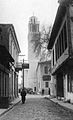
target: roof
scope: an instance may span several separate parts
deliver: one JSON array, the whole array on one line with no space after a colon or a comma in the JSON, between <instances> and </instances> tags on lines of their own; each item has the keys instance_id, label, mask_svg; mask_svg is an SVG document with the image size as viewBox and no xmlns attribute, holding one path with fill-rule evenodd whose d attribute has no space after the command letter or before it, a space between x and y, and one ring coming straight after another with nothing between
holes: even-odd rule
<instances>
[{"instance_id":1,"label":"roof","mask_svg":"<svg viewBox=\"0 0 73 120\"><path fill-rule=\"evenodd\" d=\"M36 72L38 69L39 65L43 64L47 64L51 65L51 60L47 60L49 61L41 61L43 62L39 61L37 65Z\"/></svg>"},{"instance_id":2,"label":"roof","mask_svg":"<svg viewBox=\"0 0 73 120\"><path fill-rule=\"evenodd\" d=\"M11 28L11 30L14 34L16 40L15 43L16 43L18 48L16 49L18 49L18 53L22 52L20 50L20 49L19 45L15 31L13 24L0 24L0 25L2 28L3 29L4 27L4 34L3 32L4 36L6 32L7 33ZM1 27L0 29L1 31Z\"/></svg>"},{"instance_id":3,"label":"roof","mask_svg":"<svg viewBox=\"0 0 73 120\"><path fill-rule=\"evenodd\" d=\"M19 54L21 52L19 44L17 38L14 26L13 25L12 23L10 26L10 29L12 27L14 34L14 35L16 39L14 40L16 40L15 43L17 47L18 51Z\"/></svg>"},{"instance_id":4,"label":"roof","mask_svg":"<svg viewBox=\"0 0 73 120\"><path fill-rule=\"evenodd\" d=\"M5 46L0 45L0 59L1 57L0 62L2 59L2 61L7 60L10 62L14 62L14 60L7 49L6 48ZM5 59L3 59L3 58L4 58Z\"/></svg>"},{"instance_id":5,"label":"roof","mask_svg":"<svg viewBox=\"0 0 73 120\"><path fill-rule=\"evenodd\" d=\"M56 16L52 30L50 38L48 45L47 49L48 47L48 49L52 49L54 43L59 30L62 22L63 20L64 15L65 17L66 10L66 6L64 5L59 5Z\"/></svg>"}]
</instances>

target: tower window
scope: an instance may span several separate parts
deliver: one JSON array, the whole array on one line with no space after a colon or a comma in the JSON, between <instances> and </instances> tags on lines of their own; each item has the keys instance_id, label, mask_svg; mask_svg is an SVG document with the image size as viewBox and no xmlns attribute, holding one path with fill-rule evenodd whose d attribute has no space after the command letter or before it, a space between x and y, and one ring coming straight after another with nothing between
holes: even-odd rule
<instances>
[{"instance_id":1,"label":"tower window","mask_svg":"<svg viewBox=\"0 0 73 120\"><path fill-rule=\"evenodd\" d=\"M35 20L34 18L34 22L35 24Z\"/></svg>"},{"instance_id":2,"label":"tower window","mask_svg":"<svg viewBox=\"0 0 73 120\"><path fill-rule=\"evenodd\" d=\"M37 27L35 23L33 26L32 24L32 32L36 32L37 31L36 27Z\"/></svg>"}]
</instances>

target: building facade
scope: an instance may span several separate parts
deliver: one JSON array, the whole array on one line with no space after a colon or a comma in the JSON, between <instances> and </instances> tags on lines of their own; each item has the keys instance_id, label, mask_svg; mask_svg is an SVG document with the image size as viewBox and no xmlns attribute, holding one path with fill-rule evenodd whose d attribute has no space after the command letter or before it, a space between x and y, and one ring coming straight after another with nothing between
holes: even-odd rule
<instances>
[{"instance_id":1,"label":"building facade","mask_svg":"<svg viewBox=\"0 0 73 120\"><path fill-rule=\"evenodd\" d=\"M51 94L51 90L50 92L51 88L51 83L50 85L51 77L51 70L50 72L51 68L51 61L50 60L48 61L42 61L38 62L38 65L36 71L37 78L38 84L38 92L42 93L40 94L45 94L46 95Z\"/></svg>"},{"instance_id":2,"label":"building facade","mask_svg":"<svg viewBox=\"0 0 73 120\"><path fill-rule=\"evenodd\" d=\"M10 67L9 80L9 87L10 85L9 92L9 96L11 100L17 97L18 95L18 71L16 71L16 67L18 66L16 66L18 62L19 52L20 54L20 49L19 45L15 31L14 27L12 24L8 30L9 34L9 52L13 58L14 59L14 63L12 64L10 64L11 69Z\"/></svg>"},{"instance_id":3,"label":"building facade","mask_svg":"<svg viewBox=\"0 0 73 120\"><path fill-rule=\"evenodd\" d=\"M9 101L13 99L13 98L18 96L18 73L15 71L16 63L18 59L18 55L20 51L19 45L17 40L14 28L12 24L0 24L0 57L1 55L0 59L1 57L0 62L0 67L1 65L0 70L0 106L2 107L6 107L4 106L8 107L5 105L8 105ZM13 46L14 44L14 48Z\"/></svg>"},{"instance_id":4,"label":"building facade","mask_svg":"<svg viewBox=\"0 0 73 120\"><path fill-rule=\"evenodd\" d=\"M70 100L68 101L73 102L73 5L72 1L67 1L63 0L59 2L61 3L60 4L58 8L57 13L54 24L52 30L49 43L48 45L48 49L52 49L52 65L51 63L52 71L52 75L55 76L56 80L56 96L58 97L62 97L66 100Z\"/></svg>"},{"instance_id":5,"label":"building facade","mask_svg":"<svg viewBox=\"0 0 73 120\"><path fill-rule=\"evenodd\" d=\"M36 91L37 89L37 85L36 72L36 68L39 60L40 59L36 57L36 53L34 53L33 47L34 47L32 42L30 41L33 40L37 40L37 38L39 35L39 24L36 17L34 16L30 17L30 18L28 26L28 60L29 64L28 77L28 87L34 88L33 89L33 91Z\"/></svg>"}]
</instances>

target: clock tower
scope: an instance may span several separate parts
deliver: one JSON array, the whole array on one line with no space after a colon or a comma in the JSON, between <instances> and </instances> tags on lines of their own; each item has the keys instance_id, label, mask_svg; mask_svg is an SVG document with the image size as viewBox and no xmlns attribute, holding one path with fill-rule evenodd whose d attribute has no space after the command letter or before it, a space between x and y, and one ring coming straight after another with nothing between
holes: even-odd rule
<instances>
[{"instance_id":1,"label":"clock tower","mask_svg":"<svg viewBox=\"0 0 73 120\"><path fill-rule=\"evenodd\" d=\"M33 88L34 91L38 90L37 89L37 84L36 71L37 66L39 59L39 57L36 57L36 53L34 51L33 47L34 47L32 42L30 41L34 40L38 40L37 39L39 35L39 22L38 22L36 17L35 16L31 16L33 17L30 17L28 25L28 58L29 66L28 75L28 79L29 83L28 81L29 86Z\"/></svg>"}]
</instances>

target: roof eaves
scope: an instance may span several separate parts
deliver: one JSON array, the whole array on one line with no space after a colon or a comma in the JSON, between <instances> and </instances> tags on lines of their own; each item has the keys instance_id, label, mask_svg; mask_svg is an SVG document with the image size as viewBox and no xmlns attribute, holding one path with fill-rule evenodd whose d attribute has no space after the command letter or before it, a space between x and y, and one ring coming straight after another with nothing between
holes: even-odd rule
<instances>
[{"instance_id":1,"label":"roof eaves","mask_svg":"<svg viewBox=\"0 0 73 120\"><path fill-rule=\"evenodd\" d=\"M50 38L48 45L47 49L48 47L48 49L52 49L54 42L59 30L64 16L66 12L66 6L62 5L59 5L56 16L52 30Z\"/></svg>"}]
</instances>

